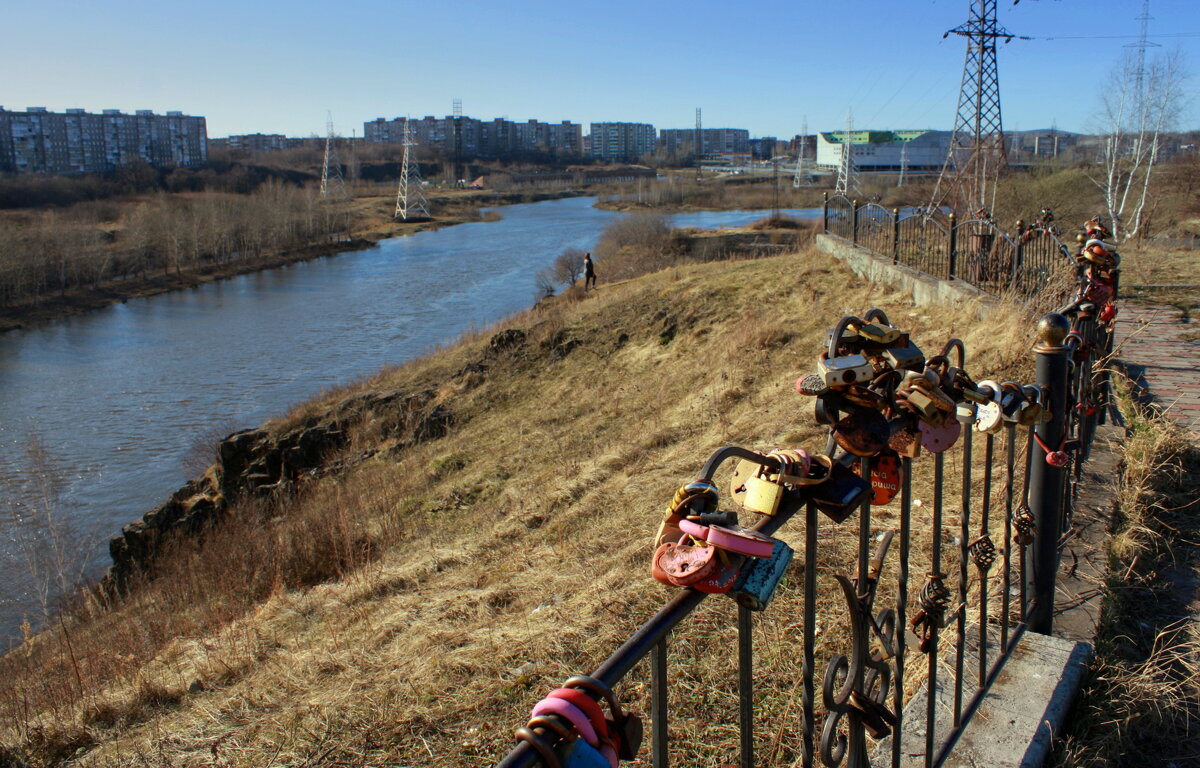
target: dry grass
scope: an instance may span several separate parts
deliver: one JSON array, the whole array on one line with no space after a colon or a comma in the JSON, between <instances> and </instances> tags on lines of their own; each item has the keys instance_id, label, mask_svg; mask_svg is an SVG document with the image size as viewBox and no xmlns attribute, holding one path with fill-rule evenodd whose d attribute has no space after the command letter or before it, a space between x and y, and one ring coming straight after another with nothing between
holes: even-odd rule
<instances>
[{"instance_id":1,"label":"dry grass","mask_svg":"<svg viewBox=\"0 0 1200 768\"><path fill-rule=\"evenodd\" d=\"M526 344L504 351L488 350L491 331L298 408L275 427L310 417L360 391L428 391L456 415L451 436L406 449L376 438L372 424L358 425L345 471L301 486L295 497L238 508L230 524L182 547L156 580L119 605L93 607L0 660L0 745L28 764L132 765L489 765L511 745L511 731L554 682L594 667L672 594L647 576L648 545L665 502L715 448L731 443L761 449L798 445L819 450L825 440L792 383L813 367L827 328L842 314L880 305L932 355L950 334L966 340L971 370L1005 378L1028 378L1033 328L1007 307L980 323L977 307L915 308L905 295L864 281L812 250L780 257L676 267L524 313L504 325L525 330ZM674 759L683 766L728 761L736 752L733 602L709 599L673 637L671 652ZM756 624L760 733L781 765L796 758L802 584L797 570ZM844 610L830 575L852 567L857 525L821 523L818 673L845 644ZM933 535L954 540L961 459L948 453L945 528L929 530L931 459L921 458L910 592L919 588ZM648 676L638 668L621 688L621 696L640 712L648 709ZM1003 488L993 487L992 536L999 540ZM894 504L874 511L877 529L898 525ZM800 551L803 524L792 523L780 534ZM885 576L888 601L895 592L895 550ZM957 558L950 549L943 567L955 574Z\"/></svg>"},{"instance_id":2,"label":"dry grass","mask_svg":"<svg viewBox=\"0 0 1200 768\"><path fill-rule=\"evenodd\" d=\"M1092 677L1085 690L1070 734L1057 754L1057 766L1200 766L1200 624L1196 615L1194 579L1200 570L1200 519L1197 511L1200 452L1176 425L1141 408L1124 392L1121 407L1131 428L1124 444L1124 470L1118 493L1120 526L1110 545L1110 574Z\"/></svg>"}]
</instances>

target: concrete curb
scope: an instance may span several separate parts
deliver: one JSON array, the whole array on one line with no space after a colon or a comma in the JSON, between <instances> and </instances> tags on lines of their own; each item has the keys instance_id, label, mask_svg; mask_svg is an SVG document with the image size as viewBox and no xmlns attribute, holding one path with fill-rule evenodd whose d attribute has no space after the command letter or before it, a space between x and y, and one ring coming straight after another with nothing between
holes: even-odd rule
<instances>
[{"instance_id":1,"label":"concrete curb","mask_svg":"<svg viewBox=\"0 0 1200 768\"><path fill-rule=\"evenodd\" d=\"M910 292L916 305L976 303L981 316L998 303L996 298L973 286L960 280L939 278L900 264L893 264L891 260L877 255L844 239L825 234L817 234L816 243L819 250L842 261L858 275L873 282L896 286Z\"/></svg>"}]
</instances>

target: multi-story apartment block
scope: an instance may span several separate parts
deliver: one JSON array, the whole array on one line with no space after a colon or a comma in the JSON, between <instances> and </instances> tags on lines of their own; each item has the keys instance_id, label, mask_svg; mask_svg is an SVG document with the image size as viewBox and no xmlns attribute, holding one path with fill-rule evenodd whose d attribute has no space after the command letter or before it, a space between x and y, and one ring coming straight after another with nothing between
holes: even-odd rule
<instances>
[{"instance_id":1,"label":"multi-story apartment block","mask_svg":"<svg viewBox=\"0 0 1200 768\"><path fill-rule=\"evenodd\" d=\"M835 168L840 165L843 154L848 148L855 167L865 171L894 171L903 168L910 170L938 170L944 165L947 156L951 134L945 131L919 130L877 131L857 130L849 133L849 142L845 131L824 132L817 134L816 165Z\"/></svg>"},{"instance_id":2,"label":"multi-story apartment block","mask_svg":"<svg viewBox=\"0 0 1200 768\"><path fill-rule=\"evenodd\" d=\"M0 107L0 172L29 173L69 173L102 172L140 158L157 167L197 166L207 162L207 138L205 118L173 112L161 116L144 109L130 116L117 110L106 110L99 115L71 108L62 113L51 113L43 107L30 107L25 112L8 111Z\"/></svg>"},{"instance_id":3,"label":"multi-story apartment block","mask_svg":"<svg viewBox=\"0 0 1200 768\"><path fill-rule=\"evenodd\" d=\"M656 147L656 132L653 125L643 123L608 122L590 124L590 155L607 162L633 162L645 155L652 154Z\"/></svg>"},{"instance_id":4,"label":"multi-story apartment block","mask_svg":"<svg viewBox=\"0 0 1200 768\"><path fill-rule=\"evenodd\" d=\"M522 123L499 118L486 122L465 116L438 118L427 116L419 120L411 120L413 136L418 144L438 149L449 156L457 151L460 135L462 157L492 156L521 151L536 151L575 154L582 153L582 126L565 121L557 125L532 120ZM406 118L378 119L364 123L364 138L367 143L401 143L404 137Z\"/></svg>"},{"instance_id":5,"label":"multi-story apartment block","mask_svg":"<svg viewBox=\"0 0 1200 768\"><path fill-rule=\"evenodd\" d=\"M749 152L749 131L745 129L719 128L705 128L700 131L701 137L700 155L723 154L737 154ZM658 148L670 155L680 155L695 154L697 131L693 129L664 129L659 132Z\"/></svg>"},{"instance_id":6,"label":"multi-story apartment block","mask_svg":"<svg viewBox=\"0 0 1200 768\"><path fill-rule=\"evenodd\" d=\"M268 134L256 133L254 134L232 135L223 140L223 144L231 149L262 152L267 151L278 151L287 149L289 145L288 138L282 134Z\"/></svg>"}]
</instances>

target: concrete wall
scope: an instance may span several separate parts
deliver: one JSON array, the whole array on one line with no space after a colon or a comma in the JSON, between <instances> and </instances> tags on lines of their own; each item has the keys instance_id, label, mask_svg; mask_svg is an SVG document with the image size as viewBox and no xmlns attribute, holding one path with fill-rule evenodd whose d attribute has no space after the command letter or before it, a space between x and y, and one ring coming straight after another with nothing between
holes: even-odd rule
<instances>
[{"instance_id":1,"label":"concrete wall","mask_svg":"<svg viewBox=\"0 0 1200 768\"><path fill-rule=\"evenodd\" d=\"M995 298L975 287L960 280L939 278L918 271L910 267L894 264L890 259L882 257L838 237L819 233L816 238L817 247L823 252L842 261L858 275L873 282L896 286L910 292L917 306L974 303L978 305L981 315L998 302Z\"/></svg>"}]
</instances>

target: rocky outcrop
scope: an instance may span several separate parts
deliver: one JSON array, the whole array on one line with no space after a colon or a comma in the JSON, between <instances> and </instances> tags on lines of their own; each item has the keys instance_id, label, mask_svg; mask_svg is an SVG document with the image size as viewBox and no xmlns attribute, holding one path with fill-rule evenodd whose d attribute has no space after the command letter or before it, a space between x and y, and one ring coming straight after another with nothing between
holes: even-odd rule
<instances>
[{"instance_id":1,"label":"rocky outcrop","mask_svg":"<svg viewBox=\"0 0 1200 768\"><path fill-rule=\"evenodd\" d=\"M446 436L456 422L453 414L443 403L435 403L433 392L408 393L396 391L383 393L361 393L339 403L323 415L310 417L281 431L250 429L232 434L217 444L217 463L198 480L191 481L174 493L165 503L122 529L121 535L109 540L113 564L105 581L108 588L124 593L132 576L144 572L172 536L195 534L219 520L231 504L246 498L284 498L307 478L341 470L356 463L343 455L348 447L350 429L371 429L373 437L398 449ZM361 459L377 453L373 451L356 458Z\"/></svg>"}]
</instances>

